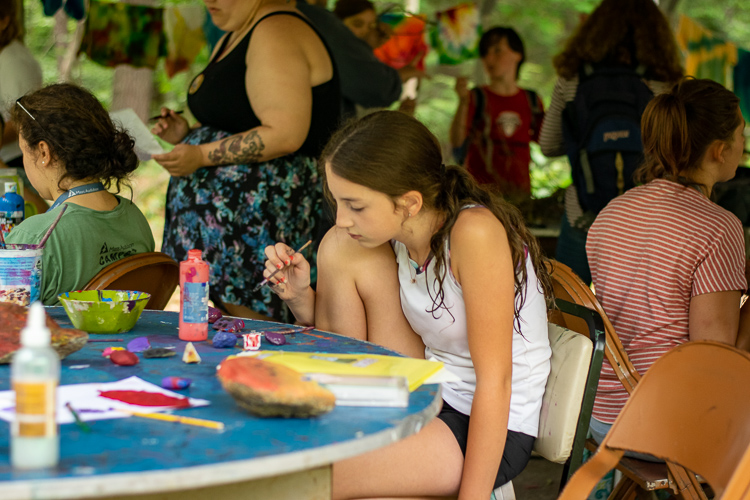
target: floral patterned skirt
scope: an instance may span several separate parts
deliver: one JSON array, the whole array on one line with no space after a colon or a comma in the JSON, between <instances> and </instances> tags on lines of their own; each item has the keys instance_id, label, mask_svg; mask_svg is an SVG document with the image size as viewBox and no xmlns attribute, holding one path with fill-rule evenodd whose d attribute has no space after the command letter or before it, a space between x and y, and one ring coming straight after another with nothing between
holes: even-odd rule
<instances>
[{"instance_id":1,"label":"floral patterned skirt","mask_svg":"<svg viewBox=\"0 0 750 500\"><path fill-rule=\"evenodd\" d=\"M204 260L210 264L210 297L216 303L241 305L281 321L290 322L294 320L281 300L266 286L254 294L252 290L263 278L266 246L281 241L296 249L310 239L317 240L322 233L323 205L322 181L318 174L314 158L294 154L261 163L201 168L191 175L170 178L166 201L164 236L162 250L179 262L186 259L188 249L202 249ZM190 132L183 142L194 145L217 141L231 134L205 126ZM314 266L315 256L307 252L306 257Z\"/></svg>"}]
</instances>

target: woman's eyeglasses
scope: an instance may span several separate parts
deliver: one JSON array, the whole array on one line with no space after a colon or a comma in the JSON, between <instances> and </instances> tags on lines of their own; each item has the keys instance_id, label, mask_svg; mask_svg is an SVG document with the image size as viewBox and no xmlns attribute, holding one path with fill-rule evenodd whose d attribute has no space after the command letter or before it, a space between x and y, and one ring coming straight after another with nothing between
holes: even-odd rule
<instances>
[{"instance_id":1,"label":"woman's eyeglasses","mask_svg":"<svg viewBox=\"0 0 750 500\"><path fill-rule=\"evenodd\" d=\"M20 103L20 99L18 99L17 98L16 103L30 118L36 122L36 118Z\"/></svg>"}]
</instances>

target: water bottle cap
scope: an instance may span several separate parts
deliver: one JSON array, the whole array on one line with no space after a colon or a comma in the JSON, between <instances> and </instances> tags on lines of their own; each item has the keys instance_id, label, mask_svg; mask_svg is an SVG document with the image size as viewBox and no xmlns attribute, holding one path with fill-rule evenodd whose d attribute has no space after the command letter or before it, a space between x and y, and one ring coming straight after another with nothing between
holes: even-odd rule
<instances>
[{"instance_id":1,"label":"water bottle cap","mask_svg":"<svg viewBox=\"0 0 750 500\"><path fill-rule=\"evenodd\" d=\"M49 346L51 342L51 333L49 329L46 325L46 316L42 302L33 302L28 310L28 315L26 327L22 329L20 338L22 346L29 347L42 347Z\"/></svg>"}]
</instances>

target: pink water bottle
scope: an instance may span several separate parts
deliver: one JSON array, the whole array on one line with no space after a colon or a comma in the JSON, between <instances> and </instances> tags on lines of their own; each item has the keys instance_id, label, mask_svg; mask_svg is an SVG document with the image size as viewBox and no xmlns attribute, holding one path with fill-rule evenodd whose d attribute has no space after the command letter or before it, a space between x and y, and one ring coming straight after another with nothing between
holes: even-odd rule
<instances>
[{"instance_id":1,"label":"pink water bottle","mask_svg":"<svg viewBox=\"0 0 750 500\"><path fill-rule=\"evenodd\" d=\"M209 265L201 259L202 251L195 249L188 251L188 258L180 263L180 304L179 327L179 339L187 341L206 341L208 334L208 308L209 286Z\"/></svg>"}]
</instances>

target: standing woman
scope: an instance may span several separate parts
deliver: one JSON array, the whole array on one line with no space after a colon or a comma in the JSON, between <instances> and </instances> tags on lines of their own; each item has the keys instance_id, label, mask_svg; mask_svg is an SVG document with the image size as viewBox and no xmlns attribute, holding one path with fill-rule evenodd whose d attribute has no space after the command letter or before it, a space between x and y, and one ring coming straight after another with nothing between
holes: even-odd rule
<instances>
[{"instance_id":1,"label":"standing woman","mask_svg":"<svg viewBox=\"0 0 750 500\"><path fill-rule=\"evenodd\" d=\"M42 69L29 50L22 42L22 29L17 10L17 0L0 0L0 114L6 123L0 139L0 161L11 167L17 168L24 181L24 198L34 204L37 212L41 213L47 210L47 204L39 195L24 174L21 150L18 139L18 126L10 119L11 107L18 98L31 91L39 89L42 85Z\"/></svg>"},{"instance_id":2,"label":"standing woman","mask_svg":"<svg viewBox=\"0 0 750 500\"><path fill-rule=\"evenodd\" d=\"M563 111L568 103L575 99L581 70L587 65L599 65L635 68L642 65L647 85L656 94L664 92L683 75L678 48L667 19L653 0L603 0L579 27L567 42L563 51L552 60L558 77L540 133L539 143L543 154L549 157L565 155L566 151L563 135ZM593 215L586 213L579 202L577 188L572 184L566 191L564 211L555 259L570 266L586 283L590 283L591 277L585 250L587 230L593 220Z\"/></svg>"},{"instance_id":3,"label":"standing woman","mask_svg":"<svg viewBox=\"0 0 750 500\"><path fill-rule=\"evenodd\" d=\"M296 248L318 234L322 216L322 189L314 161L339 121L340 97L338 79L328 49L309 22L286 0L204 0L215 25L228 33L217 46L208 66L192 81L188 93L188 106L199 123L191 128L185 118L166 108L153 131L176 146L172 152L153 157L172 175L167 194L163 251L182 261L190 248L202 249L211 267L211 300L229 313L236 316L287 319L281 301L266 286L253 295L253 285L263 279L264 246L280 240Z\"/></svg>"}]
</instances>

